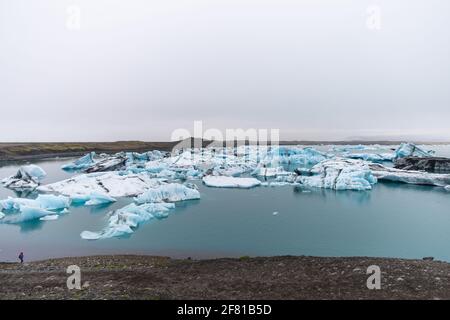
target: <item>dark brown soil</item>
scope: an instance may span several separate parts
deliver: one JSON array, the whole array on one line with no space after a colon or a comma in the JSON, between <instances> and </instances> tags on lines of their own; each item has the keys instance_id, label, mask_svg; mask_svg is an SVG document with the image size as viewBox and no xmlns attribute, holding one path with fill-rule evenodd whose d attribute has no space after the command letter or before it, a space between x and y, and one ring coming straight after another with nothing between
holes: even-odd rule
<instances>
[{"instance_id":1,"label":"dark brown soil","mask_svg":"<svg viewBox=\"0 0 450 320\"><path fill-rule=\"evenodd\" d=\"M21 264L11 263L0 263L0 299L249 299L450 299L450 264L436 261L411 260L355 257L351 258L294 257L290 256L229 259L199 260L176 260L162 257L142 256L96 256L92 257L66 258ZM83 286L82 290L68 290L66 285L67 277L66 268L70 265L78 265L81 269L81 282ZM366 269L373 264L381 267L381 290L369 290L366 285L367 278Z\"/></svg>"}]
</instances>

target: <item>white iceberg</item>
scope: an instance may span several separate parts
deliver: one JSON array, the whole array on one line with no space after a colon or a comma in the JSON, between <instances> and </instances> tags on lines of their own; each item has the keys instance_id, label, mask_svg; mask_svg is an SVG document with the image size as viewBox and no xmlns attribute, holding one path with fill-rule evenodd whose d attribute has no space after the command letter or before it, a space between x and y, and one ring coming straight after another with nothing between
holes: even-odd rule
<instances>
[{"instance_id":1,"label":"white iceberg","mask_svg":"<svg viewBox=\"0 0 450 320\"><path fill-rule=\"evenodd\" d=\"M202 180L204 184L210 187L234 188L250 188L261 185L261 181L255 178L236 177L222 176L214 176L210 175L209 176L205 176Z\"/></svg>"},{"instance_id":2,"label":"white iceberg","mask_svg":"<svg viewBox=\"0 0 450 320\"><path fill-rule=\"evenodd\" d=\"M15 175L6 178L1 181L4 186L11 189L18 190L32 190L39 186L41 180L43 180L47 173L40 167L33 164L29 164L31 165L21 166Z\"/></svg>"},{"instance_id":3,"label":"white iceberg","mask_svg":"<svg viewBox=\"0 0 450 320\"><path fill-rule=\"evenodd\" d=\"M176 183L170 183L161 185L156 188L151 188L134 198L135 202L139 204L147 203L166 202L175 202L187 200L200 199L200 195L199 191L193 188L190 188L184 185Z\"/></svg>"},{"instance_id":4,"label":"white iceberg","mask_svg":"<svg viewBox=\"0 0 450 320\"><path fill-rule=\"evenodd\" d=\"M336 158L336 159L324 161L314 166L310 171L311 176L300 176L297 178L297 182L309 187L325 188L337 190L371 190L373 184L377 183L377 178L372 173L367 163L363 161L350 159Z\"/></svg>"},{"instance_id":5,"label":"white iceberg","mask_svg":"<svg viewBox=\"0 0 450 320\"><path fill-rule=\"evenodd\" d=\"M95 240L122 236L133 233L135 228L140 224L155 218L160 219L168 216L168 211L175 208L174 203L151 203L139 205L133 203L125 207L112 212L108 221L108 226L103 230L99 232L84 231L80 234L82 238L88 240Z\"/></svg>"},{"instance_id":6,"label":"white iceberg","mask_svg":"<svg viewBox=\"0 0 450 320\"><path fill-rule=\"evenodd\" d=\"M78 195L89 195L93 193L107 195L111 197L119 197L136 196L144 192L148 189L160 185L161 183L160 179L153 178L147 173L143 173L122 175L118 172L107 172L105 173L95 173L78 175L78 176L54 183L38 187L37 190L43 192L56 192L67 196Z\"/></svg>"}]
</instances>

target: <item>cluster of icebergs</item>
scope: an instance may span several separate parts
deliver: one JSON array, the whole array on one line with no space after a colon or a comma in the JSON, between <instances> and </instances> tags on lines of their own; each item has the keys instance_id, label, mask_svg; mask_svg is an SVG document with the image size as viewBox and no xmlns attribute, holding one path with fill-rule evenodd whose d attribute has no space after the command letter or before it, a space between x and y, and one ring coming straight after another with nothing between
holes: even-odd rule
<instances>
[{"instance_id":1,"label":"cluster of icebergs","mask_svg":"<svg viewBox=\"0 0 450 320\"><path fill-rule=\"evenodd\" d=\"M165 218L175 206L175 202L201 198L196 185L188 181L202 181L205 186L220 188L250 188L260 186L273 186L298 185L308 188L326 188L336 190L369 190L380 180L445 187L450 190L450 175L395 169L383 163L405 157L428 157L434 154L409 143L404 143L390 153L375 153L380 149L372 146L344 146L334 147L324 153L311 147L289 146L242 146L235 148L212 148L188 149L173 154L157 151L143 153L123 152L112 155L90 153L70 163L64 165L62 169L76 172L74 177L42 186L42 182L46 175L42 169L35 165L21 166L16 175L1 180L4 186L16 190L31 189L39 193L36 199L10 198L0 201L0 223L18 223L33 219L50 220L56 219L61 213L67 213L71 206L83 206L106 205L115 202L118 197L133 197L132 203L109 213L108 225L100 232L82 231L81 236L85 239L102 239L130 234L142 223L152 219Z\"/></svg>"}]
</instances>

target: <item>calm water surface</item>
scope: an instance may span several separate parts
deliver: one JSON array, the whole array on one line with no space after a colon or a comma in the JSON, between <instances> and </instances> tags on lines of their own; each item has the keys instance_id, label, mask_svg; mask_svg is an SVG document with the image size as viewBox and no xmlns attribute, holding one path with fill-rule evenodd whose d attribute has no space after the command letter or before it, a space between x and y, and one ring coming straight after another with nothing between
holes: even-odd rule
<instances>
[{"instance_id":1,"label":"calm water surface","mask_svg":"<svg viewBox=\"0 0 450 320\"><path fill-rule=\"evenodd\" d=\"M129 253L202 258L230 256L287 255L342 256L372 256L414 258L433 256L438 259L450 261L450 193L438 188L390 183L378 183L371 192L337 191L320 189L305 192L292 186L278 187L260 187L248 190L207 188L197 181L202 199L178 203L167 219L151 221L141 226L128 238L88 241L81 239L80 234L83 230L98 231L107 225L107 212L121 207L129 203L131 199L121 199L108 207L71 207L69 213L54 221L37 221L15 225L0 224L0 261L14 261L20 251L24 251L27 259L99 254ZM69 160L35 161L49 174L44 183L53 182L72 176L59 168ZM14 174L20 163L0 166L0 178ZM0 187L0 199L17 195L13 191ZM439 155L450 155L450 147L436 147Z\"/></svg>"}]
</instances>

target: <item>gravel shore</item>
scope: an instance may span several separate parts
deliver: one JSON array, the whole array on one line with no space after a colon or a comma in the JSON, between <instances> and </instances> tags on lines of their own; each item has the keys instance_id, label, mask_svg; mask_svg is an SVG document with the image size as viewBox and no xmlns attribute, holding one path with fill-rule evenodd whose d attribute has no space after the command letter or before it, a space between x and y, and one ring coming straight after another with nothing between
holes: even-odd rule
<instances>
[{"instance_id":1,"label":"gravel shore","mask_svg":"<svg viewBox=\"0 0 450 320\"><path fill-rule=\"evenodd\" d=\"M431 261L358 257L346 258L338 258L291 256L201 260L178 260L164 257L144 256L118 256L113 255L54 259L21 264L15 263L0 263L0 299L148 299L152 300L169 299L450 299L450 263ZM65 273L69 265L80 266L82 290L68 290L66 284L69 274ZM369 290L366 285L368 277L367 268L373 264L381 268L381 290Z\"/></svg>"}]
</instances>

